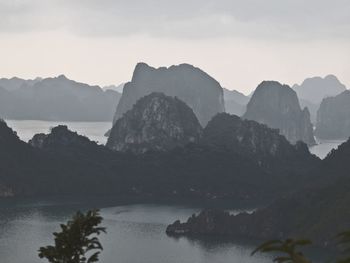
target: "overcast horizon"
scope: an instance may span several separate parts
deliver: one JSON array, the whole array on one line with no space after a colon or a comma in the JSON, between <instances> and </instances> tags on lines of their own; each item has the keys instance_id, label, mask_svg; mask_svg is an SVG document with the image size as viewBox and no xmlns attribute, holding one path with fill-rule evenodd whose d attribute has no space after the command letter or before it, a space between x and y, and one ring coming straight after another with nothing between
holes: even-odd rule
<instances>
[{"instance_id":1,"label":"overcast horizon","mask_svg":"<svg viewBox=\"0 0 350 263\"><path fill-rule=\"evenodd\" d=\"M188 63L200 68L220 82L223 87L238 90L246 94L250 93L262 80L275 80L291 85L302 82L305 78L333 74L349 88L350 84L350 2L343 0L330 1L272 0L262 2L258 0L223 0L219 1L199 0L160 1L154 0L132 1L60 0L44 1L34 0L24 0L8 1L0 0L0 13L2 20L0 24L0 78L17 76L22 78L51 77L63 74L76 81L103 86L112 84L116 85L130 80L136 63L143 62L155 67L168 66L175 64Z\"/></svg>"}]
</instances>

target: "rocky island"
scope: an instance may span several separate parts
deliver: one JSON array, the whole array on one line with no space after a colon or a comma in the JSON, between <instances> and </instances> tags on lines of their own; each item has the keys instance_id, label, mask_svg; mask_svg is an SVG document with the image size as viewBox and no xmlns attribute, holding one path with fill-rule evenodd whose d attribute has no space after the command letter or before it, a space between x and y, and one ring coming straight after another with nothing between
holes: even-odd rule
<instances>
[{"instance_id":1,"label":"rocky island","mask_svg":"<svg viewBox=\"0 0 350 263\"><path fill-rule=\"evenodd\" d=\"M263 81L256 89L247 106L247 109L243 117L250 120L254 120L275 129L279 129L280 133L286 137L290 142L294 144L298 141L302 141L309 145L313 145L316 143L314 138L312 125L310 119L310 114L307 108L301 109L296 92L286 85L283 85L275 81Z\"/></svg>"},{"instance_id":2,"label":"rocky island","mask_svg":"<svg viewBox=\"0 0 350 263\"><path fill-rule=\"evenodd\" d=\"M127 111L122 117L117 120L112 129L107 142L106 146L112 150L125 152L129 151L135 153L144 153L151 150L164 151L172 149L180 146L184 146L189 143L195 143L199 141L202 133L202 128L192 109L179 99L165 95L159 92L154 92L138 100L131 110Z\"/></svg>"},{"instance_id":3,"label":"rocky island","mask_svg":"<svg viewBox=\"0 0 350 263\"><path fill-rule=\"evenodd\" d=\"M223 94L223 89L216 80L200 69L188 64L181 64L177 66L154 68L144 63L138 63L135 68L131 81L124 85L122 96L118 104L114 119L114 123L125 114L139 99L153 92L161 92L168 96L176 97L185 102L194 112L202 126L205 126L210 119L216 114L225 110Z\"/></svg>"}]
</instances>

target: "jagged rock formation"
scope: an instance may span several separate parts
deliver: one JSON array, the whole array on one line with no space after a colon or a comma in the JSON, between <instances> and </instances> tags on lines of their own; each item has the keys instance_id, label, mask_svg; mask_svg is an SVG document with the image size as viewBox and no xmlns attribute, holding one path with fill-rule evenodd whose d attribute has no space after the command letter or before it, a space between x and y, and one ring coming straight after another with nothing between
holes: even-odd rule
<instances>
[{"instance_id":1,"label":"jagged rock formation","mask_svg":"<svg viewBox=\"0 0 350 263\"><path fill-rule=\"evenodd\" d=\"M124 113L131 109L138 99L153 92L161 92L169 96L177 97L183 101L192 108L198 119L203 126L216 114L224 111L224 107L223 92L222 88L218 82L200 69L188 64L183 64L176 66L172 66L168 68L162 67L157 69L149 66L144 63L139 63L135 68L131 82L125 84L122 96L117 107L116 113L114 118L114 122L123 116Z\"/></svg>"},{"instance_id":2,"label":"jagged rock formation","mask_svg":"<svg viewBox=\"0 0 350 263\"><path fill-rule=\"evenodd\" d=\"M216 147L225 148L235 151L243 155L247 154L250 155L260 155L261 157L272 156L283 159L288 155L292 155L297 156L297 153L305 154L304 158L310 154L307 147L304 143L299 142L295 145L291 145L284 136L280 135L278 129L272 129L263 124L258 123L254 121L241 119L240 117L234 115L230 115L226 113L219 113L207 125L204 130L202 142Z\"/></svg>"},{"instance_id":3,"label":"jagged rock formation","mask_svg":"<svg viewBox=\"0 0 350 263\"><path fill-rule=\"evenodd\" d=\"M137 101L133 108L127 112L114 124L107 142L107 147L117 151L130 151L136 153L143 153L150 150L162 151L171 149L178 146L183 146L191 142L197 142L201 135L202 129L192 109L179 99L164 95L163 93L152 93Z\"/></svg>"},{"instance_id":4,"label":"jagged rock formation","mask_svg":"<svg viewBox=\"0 0 350 263\"><path fill-rule=\"evenodd\" d=\"M111 90L103 91L99 86L92 86L67 79L63 74L55 78L51 78L30 80L16 79L0 79L0 88L2 83L4 87L0 90L1 96L0 116L7 119L28 119L58 121L112 121L115 110L115 104L121 96L118 92Z\"/></svg>"},{"instance_id":5,"label":"jagged rock formation","mask_svg":"<svg viewBox=\"0 0 350 263\"><path fill-rule=\"evenodd\" d=\"M301 110L296 92L292 90L289 86L281 84L275 81L264 81L258 86L248 104L246 112L243 117L244 118L257 121L257 122L265 124L272 128L279 129L280 133L286 137L293 144L300 140L309 145L314 145L315 143L312 125L310 121L310 114L307 108Z\"/></svg>"},{"instance_id":6,"label":"jagged rock formation","mask_svg":"<svg viewBox=\"0 0 350 263\"><path fill-rule=\"evenodd\" d=\"M336 76L332 75L328 75L324 78L318 77L309 78L305 79L301 85L296 84L292 87L297 93L299 98L310 102L314 104L318 104L319 105L324 98L337 95L346 90L346 87L338 80Z\"/></svg>"},{"instance_id":7,"label":"jagged rock formation","mask_svg":"<svg viewBox=\"0 0 350 263\"><path fill-rule=\"evenodd\" d=\"M235 90L229 90L224 88L224 96L225 108L225 112L239 116L243 115L246 109L246 106L249 101L249 97Z\"/></svg>"},{"instance_id":8,"label":"jagged rock formation","mask_svg":"<svg viewBox=\"0 0 350 263\"><path fill-rule=\"evenodd\" d=\"M323 139L348 139L350 136L350 91L347 90L338 95L334 97L330 97L323 99L323 100L317 113L317 120L315 134L318 138Z\"/></svg>"}]
</instances>

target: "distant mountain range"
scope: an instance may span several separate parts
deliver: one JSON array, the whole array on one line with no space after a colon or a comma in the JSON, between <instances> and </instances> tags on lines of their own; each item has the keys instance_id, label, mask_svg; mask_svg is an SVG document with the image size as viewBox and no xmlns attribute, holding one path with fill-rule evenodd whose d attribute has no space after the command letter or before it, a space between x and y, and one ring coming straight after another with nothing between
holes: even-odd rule
<instances>
[{"instance_id":1,"label":"distant mountain range","mask_svg":"<svg viewBox=\"0 0 350 263\"><path fill-rule=\"evenodd\" d=\"M92 86L67 79L64 75L53 78L27 80L16 78L0 80L0 116L5 119L34 120L67 121L111 121L112 119L121 94L112 90L103 90L97 86Z\"/></svg>"}]
</instances>

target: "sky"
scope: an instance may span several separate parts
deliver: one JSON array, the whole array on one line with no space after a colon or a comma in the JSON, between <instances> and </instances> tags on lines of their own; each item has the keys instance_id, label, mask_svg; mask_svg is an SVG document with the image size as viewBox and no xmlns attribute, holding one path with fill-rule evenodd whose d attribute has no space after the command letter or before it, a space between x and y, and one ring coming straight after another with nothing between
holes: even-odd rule
<instances>
[{"instance_id":1,"label":"sky","mask_svg":"<svg viewBox=\"0 0 350 263\"><path fill-rule=\"evenodd\" d=\"M262 80L276 80L289 85L301 83L306 77L335 75L350 89L350 0L344 0L163 0L24 0L0 0L0 77L11 77L16 76L24 78L47 77L64 74L69 78L79 81L102 86L130 81L136 62L144 62L155 67L186 63L199 67L220 82L223 87L238 90L248 95Z\"/></svg>"}]
</instances>

